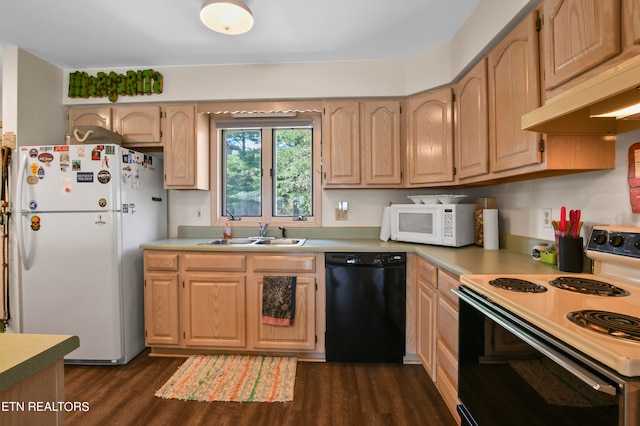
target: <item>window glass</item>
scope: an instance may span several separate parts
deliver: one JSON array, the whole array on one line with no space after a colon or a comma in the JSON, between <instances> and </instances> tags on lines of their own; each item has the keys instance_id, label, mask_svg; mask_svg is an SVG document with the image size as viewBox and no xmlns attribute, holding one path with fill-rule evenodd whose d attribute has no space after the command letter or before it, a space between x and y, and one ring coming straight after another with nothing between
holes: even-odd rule
<instances>
[{"instance_id":1,"label":"window glass","mask_svg":"<svg viewBox=\"0 0 640 426\"><path fill-rule=\"evenodd\" d=\"M273 216L310 216L313 211L313 176L312 129L297 129L274 129L273 133L274 147L274 164L272 177L274 201Z\"/></svg>"},{"instance_id":2,"label":"window glass","mask_svg":"<svg viewBox=\"0 0 640 426\"><path fill-rule=\"evenodd\" d=\"M308 218L315 218L314 214L318 201L313 198L319 196L314 180L314 162L318 162L318 157L314 150L314 143L318 143L317 137L314 133L314 121L307 118L290 120L221 120L216 123L220 138L220 197L219 214L221 218L232 216L240 220L245 217L249 220L268 222L272 220L290 222L308 222ZM242 224L251 223L243 220Z\"/></svg>"},{"instance_id":3,"label":"window glass","mask_svg":"<svg viewBox=\"0 0 640 426\"><path fill-rule=\"evenodd\" d=\"M223 170L227 171L223 175L223 207L225 215L229 213L235 216L261 216L262 212L261 192L262 150L262 139L260 130L235 129L222 131L223 141Z\"/></svg>"}]
</instances>

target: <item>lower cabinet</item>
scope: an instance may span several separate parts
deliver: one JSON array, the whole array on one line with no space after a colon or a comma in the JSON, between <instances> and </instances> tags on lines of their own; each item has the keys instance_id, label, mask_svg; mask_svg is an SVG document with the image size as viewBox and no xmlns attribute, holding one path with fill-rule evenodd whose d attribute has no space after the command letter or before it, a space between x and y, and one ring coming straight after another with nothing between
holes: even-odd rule
<instances>
[{"instance_id":1,"label":"lower cabinet","mask_svg":"<svg viewBox=\"0 0 640 426\"><path fill-rule=\"evenodd\" d=\"M422 364L438 390L454 418L460 424L460 418L456 410L458 404L457 385L458 361L458 304L457 297L450 290L458 288L459 283L456 278L441 270L424 259L419 257L417 264L417 329L418 355Z\"/></svg>"},{"instance_id":2,"label":"lower cabinet","mask_svg":"<svg viewBox=\"0 0 640 426\"><path fill-rule=\"evenodd\" d=\"M417 263L418 267L417 276L417 289L418 293L417 310L417 350L418 356L426 371L434 382L436 379L436 357L437 305L438 301L437 286L437 268L420 257Z\"/></svg>"},{"instance_id":3,"label":"lower cabinet","mask_svg":"<svg viewBox=\"0 0 640 426\"><path fill-rule=\"evenodd\" d=\"M317 291L318 276L323 277L322 256L315 254L257 254L233 252L175 252L146 250L144 254L145 296L145 330L146 344L157 354L171 354L202 353L208 351L263 352L312 354L313 359L324 352L324 338L319 343L316 336L324 333L324 311L323 292ZM296 276L296 295L294 319L292 326L275 326L262 323L263 277L269 275Z\"/></svg>"},{"instance_id":4,"label":"lower cabinet","mask_svg":"<svg viewBox=\"0 0 640 426\"><path fill-rule=\"evenodd\" d=\"M184 345L188 347L194 346L203 347L238 348L246 348L245 277L239 274L196 274L190 273L183 276L182 302L182 318Z\"/></svg>"}]
</instances>

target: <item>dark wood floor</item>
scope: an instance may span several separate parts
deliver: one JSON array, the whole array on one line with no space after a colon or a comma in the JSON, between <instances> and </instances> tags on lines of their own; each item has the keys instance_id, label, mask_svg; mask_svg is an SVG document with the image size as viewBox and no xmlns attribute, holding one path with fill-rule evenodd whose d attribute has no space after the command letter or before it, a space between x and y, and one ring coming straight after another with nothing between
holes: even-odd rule
<instances>
[{"instance_id":1,"label":"dark wood floor","mask_svg":"<svg viewBox=\"0 0 640 426\"><path fill-rule=\"evenodd\" d=\"M124 366L65 366L65 401L89 402L88 412L71 412L66 415L67 425L250 425L386 425L408 425L445 426L456 425L454 420L422 366L416 365L327 363L298 362L294 401L285 403L236 403L165 400L154 396L155 391L163 385L184 361L184 358L167 358L149 357L146 351Z\"/></svg>"}]
</instances>

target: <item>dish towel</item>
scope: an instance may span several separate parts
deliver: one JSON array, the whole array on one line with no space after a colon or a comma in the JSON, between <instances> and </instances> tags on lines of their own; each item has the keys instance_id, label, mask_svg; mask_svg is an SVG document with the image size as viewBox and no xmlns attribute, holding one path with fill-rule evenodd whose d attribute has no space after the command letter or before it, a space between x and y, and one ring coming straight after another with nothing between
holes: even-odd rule
<instances>
[{"instance_id":1,"label":"dish towel","mask_svg":"<svg viewBox=\"0 0 640 426\"><path fill-rule=\"evenodd\" d=\"M279 326L289 326L293 325L295 310L296 288L296 276L263 276L263 283L262 308L262 323L265 324Z\"/></svg>"}]
</instances>

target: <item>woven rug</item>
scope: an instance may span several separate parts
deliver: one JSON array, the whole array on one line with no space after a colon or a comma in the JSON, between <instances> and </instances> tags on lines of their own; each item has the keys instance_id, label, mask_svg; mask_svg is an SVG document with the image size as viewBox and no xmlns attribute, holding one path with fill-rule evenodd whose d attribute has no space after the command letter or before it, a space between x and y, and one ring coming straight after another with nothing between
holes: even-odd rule
<instances>
[{"instance_id":1,"label":"woven rug","mask_svg":"<svg viewBox=\"0 0 640 426\"><path fill-rule=\"evenodd\" d=\"M594 407L612 405L616 403L615 397L607 394L594 392L585 384L552 361L546 358L531 360L511 360L507 363L549 404L576 407Z\"/></svg>"},{"instance_id":2,"label":"woven rug","mask_svg":"<svg viewBox=\"0 0 640 426\"><path fill-rule=\"evenodd\" d=\"M167 399L194 400L200 401L267 402L283 402L293 400L297 358L289 357L226 355L195 355L189 357L163 386L156 392L155 396Z\"/></svg>"}]
</instances>

